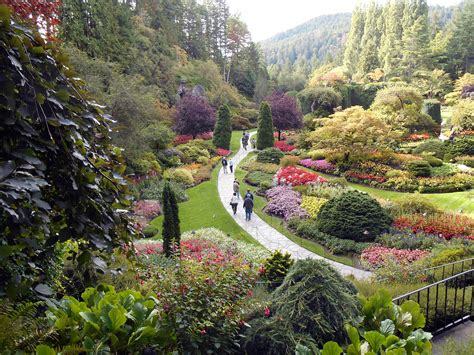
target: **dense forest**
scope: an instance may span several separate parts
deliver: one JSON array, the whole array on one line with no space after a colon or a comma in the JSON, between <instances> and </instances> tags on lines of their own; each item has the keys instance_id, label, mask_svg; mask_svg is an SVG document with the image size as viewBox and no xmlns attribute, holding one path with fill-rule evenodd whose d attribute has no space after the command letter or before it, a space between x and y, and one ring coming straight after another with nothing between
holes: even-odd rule
<instances>
[{"instance_id":1,"label":"dense forest","mask_svg":"<svg viewBox=\"0 0 474 355\"><path fill-rule=\"evenodd\" d=\"M351 72L357 72L356 66L367 59L358 57L357 50L363 47L368 48L361 41L372 42L371 36L375 36L372 45L381 49L371 48L377 52L377 60L372 62L371 69L387 65L386 70L390 70L388 65L383 58L388 47L395 53L399 52L402 41L402 26L409 27L413 25L414 19L403 18L405 7L407 14L416 11L407 1L391 1L385 5L373 2L362 5L358 5L352 14L340 14L319 16L301 25L263 41L260 44L268 65L268 70L271 78L278 83L278 87L288 90L301 90L308 75L315 69L324 64L333 63L340 65L344 64ZM430 56L434 62L441 64L445 70L450 65L452 71L457 70L454 63L445 63L448 39L455 36L458 42L463 40L455 34L460 31L459 27L462 17L469 18L469 14L462 14L463 3L456 7L428 6L423 2L426 8L422 10L423 14L418 25L423 21L421 32L412 36L423 36L426 45L425 54ZM392 47L391 31L396 31L397 45ZM366 34L363 39L365 26L373 32ZM408 29L405 33L405 41L409 41ZM358 68L368 73L367 68ZM396 21L398 28L393 27Z\"/></svg>"}]
</instances>

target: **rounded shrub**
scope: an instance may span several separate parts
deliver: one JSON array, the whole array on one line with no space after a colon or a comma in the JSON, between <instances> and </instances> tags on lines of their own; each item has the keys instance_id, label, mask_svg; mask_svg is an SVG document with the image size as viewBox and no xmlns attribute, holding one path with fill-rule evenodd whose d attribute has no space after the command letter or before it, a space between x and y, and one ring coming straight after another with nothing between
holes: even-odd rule
<instances>
[{"instance_id":1,"label":"rounded shrub","mask_svg":"<svg viewBox=\"0 0 474 355\"><path fill-rule=\"evenodd\" d=\"M263 275L266 280L272 283L271 286L275 288L280 285L287 274L289 269L293 265L294 261L289 253L283 254L281 251L277 250L273 252L271 256L266 259L264 263L264 273Z\"/></svg>"},{"instance_id":2,"label":"rounded shrub","mask_svg":"<svg viewBox=\"0 0 474 355\"><path fill-rule=\"evenodd\" d=\"M322 232L345 239L351 239L357 241L373 241L377 237L388 230L392 222L392 218L388 214L375 199L365 193L357 191L349 191L331 199L321 207L317 217L317 226Z\"/></svg>"},{"instance_id":3,"label":"rounded shrub","mask_svg":"<svg viewBox=\"0 0 474 355\"><path fill-rule=\"evenodd\" d=\"M474 155L474 138L466 137L456 138L454 142L449 142L449 141L445 143L446 151L446 155L451 159L460 156L468 155L466 156ZM446 156L445 159L446 161Z\"/></svg>"},{"instance_id":4,"label":"rounded shrub","mask_svg":"<svg viewBox=\"0 0 474 355\"><path fill-rule=\"evenodd\" d=\"M290 269L283 282L271 295L272 306L268 320L261 317L250 321L251 328L247 329L243 344L244 353L253 354L261 353L270 354L285 354L294 353L295 346L299 343L307 344L312 343L320 346L330 340L345 341L344 325L348 322L355 320L360 311L360 305L356 296L357 291L353 284L344 278L326 262L318 260L307 259L297 261ZM268 347L262 350L262 344Z\"/></svg>"},{"instance_id":5,"label":"rounded shrub","mask_svg":"<svg viewBox=\"0 0 474 355\"><path fill-rule=\"evenodd\" d=\"M257 156L257 162L266 163L280 164L280 160L284 157L284 153L282 153L279 149L273 148L268 148L259 152Z\"/></svg>"},{"instance_id":6,"label":"rounded shrub","mask_svg":"<svg viewBox=\"0 0 474 355\"><path fill-rule=\"evenodd\" d=\"M429 163L425 160L414 160L416 161L411 161L407 164L407 168L408 170L413 176L418 177L429 177L431 174L431 167Z\"/></svg>"},{"instance_id":7,"label":"rounded shrub","mask_svg":"<svg viewBox=\"0 0 474 355\"><path fill-rule=\"evenodd\" d=\"M434 156L440 159L443 159L446 149L445 145L441 140L435 139L431 139L433 140L428 140L422 143L416 147L413 151L414 154L420 155L423 153L430 153L434 154Z\"/></svg>"},{"instance_id":8,"label":"rounded shrub","mask_svg":"<svg viewBox=\"0 0 474 355\"><path fill-rule=\"evenodd\" d=\"M424 113L430 116L436 123L440 124L442 123L441 110L441 104L438 100L434 99L428 99L430 100L425 100L423 103L423 113Z\"/></svg>"},{"instance_id":9,"label":"rounded shrub","mask_svg":"<svg viewBox=\"0 0 474 355\"><path fill-rule=\"evenodd\" d=\"M159 234L159 229L156 227L152 225L147 225L142 231L143 234L145 238L151 238L158 234Z\"/></svg>"},{"instance_id":10,"label":"rounded shrub","mask_svg":"<svg viewBox=\"0 0 474 355\"><path fill-rule=\"evenodd\" d=\"M188 186L193 184L194 180L192 174L189 170L183 169L177 168L179 169L170 169L164 172L164 179L169 180L186 185Z\"/></svg>"},{"instance_id":11,"label":"rounded shrub","mask_svg":"<svg viewBox=\"0 0 474 355\"><path fill-rule=\"evenodd\" d=\"M431 167L440 167L443 165L443 161L442 160L435 157L436 156L428 155L423 155L423 160L427 162L428 162Z\"/></svg>"}]
</instances>

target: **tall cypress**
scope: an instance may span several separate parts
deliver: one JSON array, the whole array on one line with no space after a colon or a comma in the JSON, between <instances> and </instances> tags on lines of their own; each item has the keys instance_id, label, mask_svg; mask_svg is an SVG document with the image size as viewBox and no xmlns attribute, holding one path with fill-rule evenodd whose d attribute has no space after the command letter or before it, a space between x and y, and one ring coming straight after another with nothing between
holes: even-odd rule
<instances>
[{"instance_id":1,"label":"tall cypress","mask_svg":"<svg viewBox=\"0 0 474 355\"><path fill-rule=\"evenodd\" d=\"M213 143L216 147L221 148L228 149L230 148L230 144L232 132L231 119L230 115L230 110L228 105L222 105L219 109L213 137Z\"/></svg>"},{"instance_id":2,"label":"tall cypress","mask_svg":"<svg viewBox=\"0 0 474 355\"><path fill-rule=\"evenodd\" d=\"M163 210L164 218L162 228L163 226L163 249L166 256L169 257L173 255L174 246L179 252L180 240L179 211L176 197L174 191L170 187L169 183L165 183L163 191Z\"/></svg>"},{"instance_id":3,"label":"tall cypress","mask_svg":"<svg viewBox=\"0 0 474 355\"><path fill-rule=\"evenodd\" d=\"M264 150L262 149L273 147L274 142L273 129L274 131L272 117L270 105L266 102L262 102L260 106L260 111L259 115L258 124L257 140L256 145L258 150Z\"/></svg>"},{"instance_id":4,"label":"tall cypress","mask_svg":"<svg viewBox=\"0 0 474 355\"><path fill-rule=\"evenodd\" d=\"M355 73L357 69L358 63L361 47L360 47L362 38L364 33L365 13L361 6L357 5L353 12L351 22L351 27L347 42L346 47L344 54L344 58L343 62L351 74Z\"/></svg>"}]
</instances>

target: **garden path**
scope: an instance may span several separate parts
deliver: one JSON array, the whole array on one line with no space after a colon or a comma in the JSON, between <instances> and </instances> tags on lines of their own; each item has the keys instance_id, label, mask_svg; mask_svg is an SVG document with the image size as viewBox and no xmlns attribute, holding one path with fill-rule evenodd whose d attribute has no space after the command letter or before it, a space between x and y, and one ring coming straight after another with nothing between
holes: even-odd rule
<instances>
[{"instance_id":1,"label":"garden path","mask_svg":"<svg viewBox=\"0 0 474 355\"><path fill-rule=\"evenodd\" d=\"M234 218L241 228L242 228L267 249L271 251L279 250L290 253L294 259L304 259L308 258L325 260L345 276L352 275L359 279L363 279L368 278L372 273L362 270L333 261L311 252L295 243L273 228L254 213L251 221L246 221L244 211L240 202L238 211ZM227 211L231 216L233 215L230 202L233 192L233 186L234 174L224 174L222 167L219 172L218 181L218 189L220 200ZM241 144L240 149L233 158L236 167L252 150L249 145L248 150L244 150ZM251 137L256 132L251 132Z\"/></svg>"}]
</instances>

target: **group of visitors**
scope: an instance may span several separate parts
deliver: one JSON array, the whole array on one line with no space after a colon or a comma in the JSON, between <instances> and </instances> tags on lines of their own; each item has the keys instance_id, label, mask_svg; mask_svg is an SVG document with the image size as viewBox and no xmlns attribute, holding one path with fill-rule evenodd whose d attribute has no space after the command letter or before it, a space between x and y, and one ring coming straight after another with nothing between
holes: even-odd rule
<instances>
[{"instance_id":1,"label":"group of visitors","mask_svg":"<svg viewBox=\"0 0 474 355\"><path fill-rule=\"evenodd\" d=\"M246 149L247 151L247 147L249 142L250 137L249 133L248 133L245 131L243 131L243 135L241 141L242 141L242 145L245 151Z\"/></svg>"},{"instance_id":2,"label":"group of visitors","mask_svg":"<svg viewBox=\"0 0 474 355\"><path fill-rule=\"evenodd\" d=\"M245 211L246 217L246 221L250 221L253 210L254 205L253 201L254 197L250 190L247 190L247 192L244 197L243 203L243 207ZM231 208L232 206L233 214L236 215L237 213L237 209L240 198L240 184L237 179L235 179L233 185L233 195L230 202Z\"/></svg>"},{"instance_id":3,"label":"group of visitors","mask_svg":"<svg viewBox=\"0 0 474 355\"><path fill-rule=\"evenodd\" d=\"M227 168L228 166L231 174L233 173L234 166L234 162L231 157L228 161L226 157L223 157L221 162L223 167L224 174L227 174L228 172Z\"/></svg>"}]
</instances>

